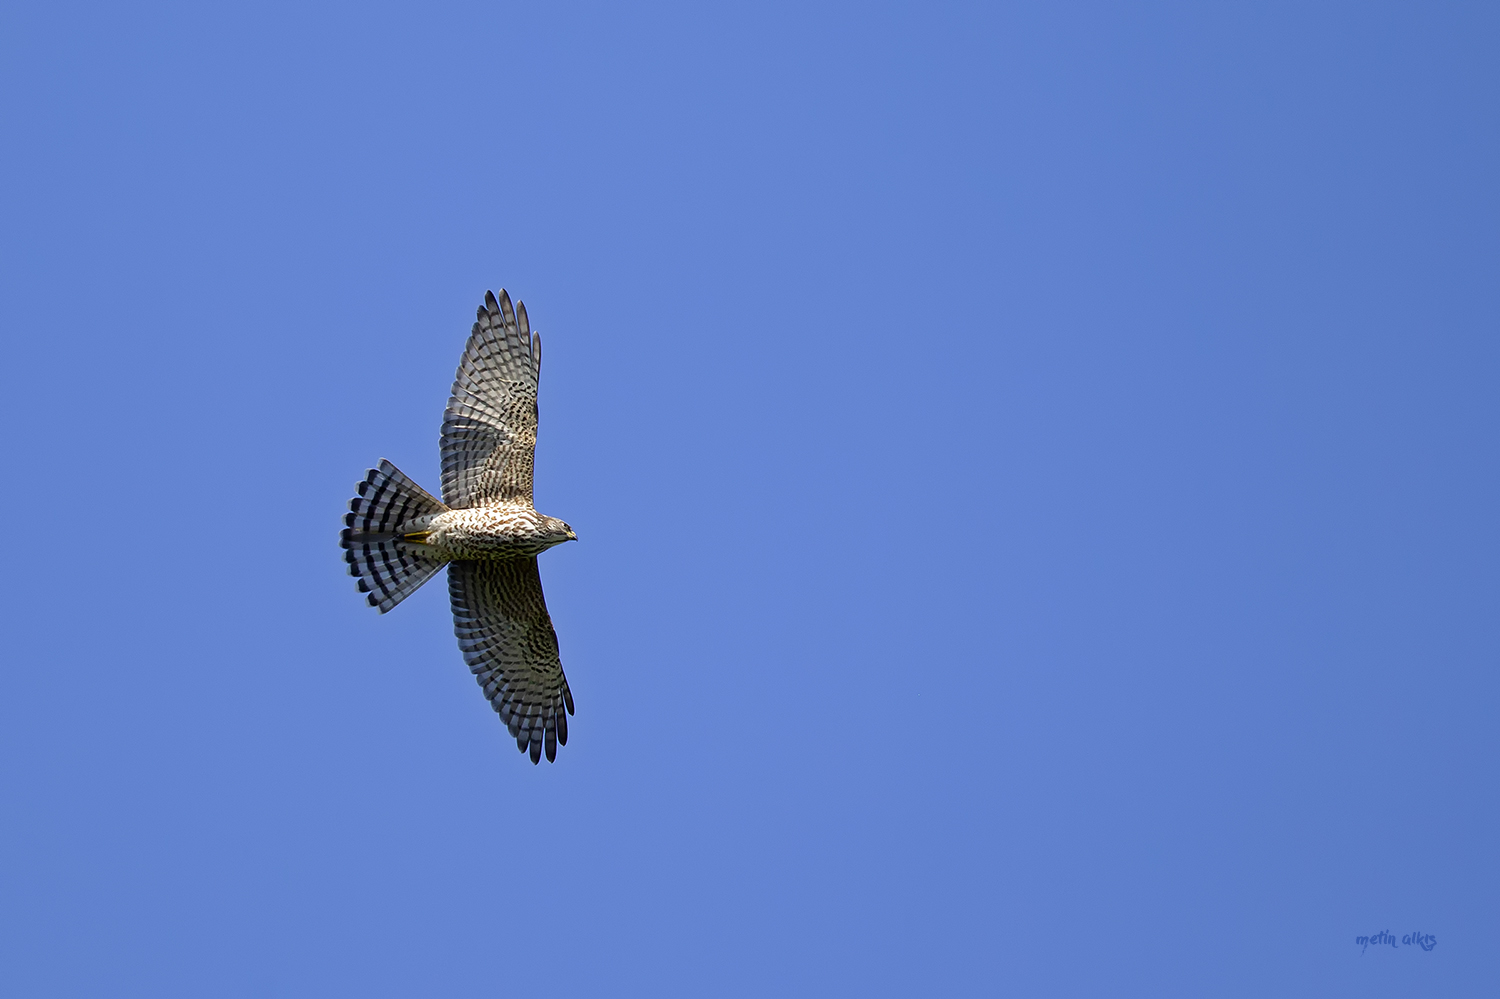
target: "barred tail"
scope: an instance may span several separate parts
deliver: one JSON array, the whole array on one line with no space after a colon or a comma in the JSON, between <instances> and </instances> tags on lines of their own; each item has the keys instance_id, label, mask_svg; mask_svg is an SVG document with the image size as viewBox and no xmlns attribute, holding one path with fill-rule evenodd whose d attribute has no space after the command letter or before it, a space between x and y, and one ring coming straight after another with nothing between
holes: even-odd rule
<instances>
[{"instance_id":1,"label":"barred tail","mask_svg":"<svg viewBox=\"0 0 1500 999\"><path fill-rule=\"evenodd\" d=\"M357 488L359 495L350 501L350 512L345 515L341 541L350 573L358 579L358 589L367 594L368 603L385 613L405 599L443 566L444 562L426 557L421 552L422 546L401 540L402 527L420 516L444 512L449 508L429 494L388 461L382 459L377 469L371 469Z\"/></svg>"}]
</instances>

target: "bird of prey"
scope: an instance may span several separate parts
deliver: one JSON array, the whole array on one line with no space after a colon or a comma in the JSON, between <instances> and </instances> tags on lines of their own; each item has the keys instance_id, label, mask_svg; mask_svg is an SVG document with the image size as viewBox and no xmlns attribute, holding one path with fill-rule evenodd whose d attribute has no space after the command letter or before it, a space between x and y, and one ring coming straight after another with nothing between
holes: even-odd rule
<instances>
[{"instance_id":1,"label":"bird of prey","mask_svg":"<svg viewBox=\"0 0 1500 999\"><path fill-rule=\"evenodd\" d=\"M503 288L498 298L488 291L461 358L441 432L441 503L383 458L359 483L340 538L351 573L372 607L387 613L446 564L456 635L467 665L520 749L536 764L543 753L553 762L558 744L567 744L567 716L574 713L574 702L561 665L556 634L546 608L537 563L539 552L577 537L568 523L538 513L533 506L533 469L541 347L539 335L531 330L524 304L512 302Z\"/></svg>"}]
</instances>

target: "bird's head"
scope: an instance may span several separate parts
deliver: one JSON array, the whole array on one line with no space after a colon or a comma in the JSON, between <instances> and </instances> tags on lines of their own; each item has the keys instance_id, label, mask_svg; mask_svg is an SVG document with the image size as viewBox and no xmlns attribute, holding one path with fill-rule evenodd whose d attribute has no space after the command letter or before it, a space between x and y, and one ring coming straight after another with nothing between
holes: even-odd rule
<instances>
[{"instance_id":1,"label":"bird's head","mask_svg":"<svg viewBox=\"0 0 1500 999\"><path fill-rule=\"evenodd\" d=\"M545 532L549 546L577 540L577 535L567 523L559 519L548 517L545 521Z\"/></svg>"}]
</instances>

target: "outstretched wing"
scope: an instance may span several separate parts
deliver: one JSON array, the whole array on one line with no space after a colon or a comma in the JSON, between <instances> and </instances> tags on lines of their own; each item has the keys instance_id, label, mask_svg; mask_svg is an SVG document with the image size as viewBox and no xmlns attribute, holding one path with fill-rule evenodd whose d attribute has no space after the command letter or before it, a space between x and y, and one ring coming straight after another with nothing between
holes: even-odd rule
<instances>
[{"instance_id":1,"label":"outstretched wing","mask_svg":"<svg viewBox=\"0 0 1500 999\"><path fill-rule=\"evenodd\" d=\"M546 608L536 557L496 561L457 561L449 563L449 584L456 634L465 659L490 702L521 748L537 764L544 749L548 761L554 761L557 744L567 744L567 715L574 712L573 700L560 661L556 635Z\"/></svg>"},{"instance_id":2,"label":"outstretched wing","mask_svg":"<svg viewBox=\"0 0 1500 999\"><path fill-rule=\"evenodd\" d=\"M537 422L537 392L540 361L540 338L531 332L523 303L513 309L507 293L503 289L498 300L488 291L461 359L443 423L441 445L441 474L443 502L456 509L521 500L532 503L533 461Z\"/></svg>"}]
</instances>

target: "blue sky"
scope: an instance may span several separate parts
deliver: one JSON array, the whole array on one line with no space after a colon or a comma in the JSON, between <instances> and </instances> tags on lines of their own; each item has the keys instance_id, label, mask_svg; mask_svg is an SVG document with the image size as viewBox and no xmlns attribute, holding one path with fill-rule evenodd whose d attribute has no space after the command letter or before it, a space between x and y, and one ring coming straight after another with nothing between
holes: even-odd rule
<instances>
[{"instance_id":1,"label":"blue sky","mask_svg":"<svg viewBox=\"0 0 1500 999\"><path fill-rule=\"evenodd\" d=\"M8 535L0 703L0 991L23 996L1480 995L1493 991L1500 957L1496 511L1499 16L1482 4L314 5L11 5L0 13L0 290L6 302L0 410ZM536 502L580 533L541 564L578 712L557 764L534 767L514 749L461 663L440 579L382 619L358 599L335 542L352 484L382 455L436 489L439 418L474 308L503 285L546 336ZM1360 950L1354 938L1378 932L1435 934L1437 947Z\"/></svg>"}]
</instances>

